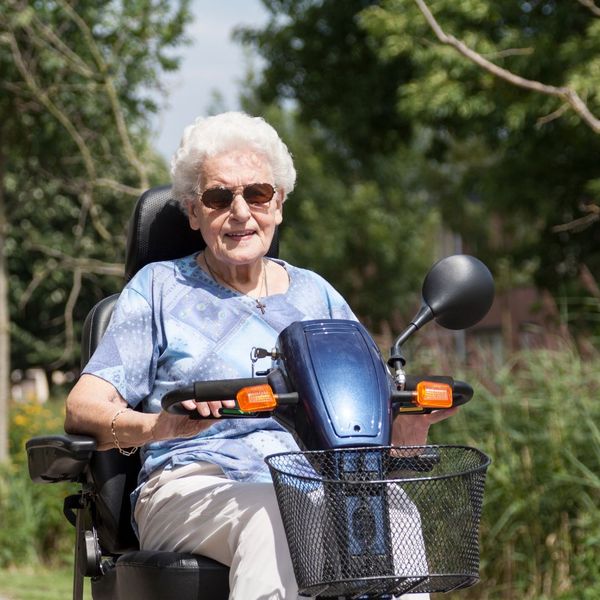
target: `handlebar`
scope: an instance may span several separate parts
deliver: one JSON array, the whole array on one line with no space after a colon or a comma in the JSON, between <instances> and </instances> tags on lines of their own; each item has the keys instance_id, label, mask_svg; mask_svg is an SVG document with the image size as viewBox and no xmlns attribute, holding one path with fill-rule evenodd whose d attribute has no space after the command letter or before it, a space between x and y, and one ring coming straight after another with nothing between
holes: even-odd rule
<instances>
[{"instance_id":1,"label":"handlebar","mask_svg":"<svg viewBox=\"0 0 600 600\"><path fill-rule=\"evenodd\" d=\"M406 377L404 389L392 392L390 399L394 408L395 412L427 412L439 408L443 409L462 405L468 402L473 396L473 389L468 383L445 376L410 376ZM181 406L182 401L191 399L197 402L222 401L237 399L239 391L245 388L264 385L268 386L272 383L267 375L259 377L204 381L198 381L193 384L172 390L166 393L161 400L161 405L164 410L172 414L183 415L193 419L213 418L212 416L204 417L197 412L188 410ZM452 390L451 401L444 406L432 405L425 407L415 401L419 384L424 382L431 382L448 386ZM241 410L238 402L238 408L231 409L225 408L220 409L220 414L229 418L270 417L273 409L249 410ZM299 395L292 393L273 394L277 405L288 404L297 404Z\"/></svg>"},{"instance_id":2,"label":"handlebar","mask_svg":"<svg viewBox=\"0 0 600 600\"><path fill-rule=\"evenodd\" d=\"M238 408L220 408L218 413L229 418L267 418L271 416L272 409L277 405L289 405L298 403L298 394L294 392L274 393L272 389L274 383L269 377L261 376L259 377L203 381L194 382L194 384L169 391L162 398L161 405L164 410L172 414L185 415L192 419L214 418L210 416L205 417L196 412L185 409L180 403L185 400L193 400L197 402L204 402L234 400ZM243 394L248 390L252 390L254 394ZM261 391L260 387L266 388Z\"/></svg>"}]
</instances>

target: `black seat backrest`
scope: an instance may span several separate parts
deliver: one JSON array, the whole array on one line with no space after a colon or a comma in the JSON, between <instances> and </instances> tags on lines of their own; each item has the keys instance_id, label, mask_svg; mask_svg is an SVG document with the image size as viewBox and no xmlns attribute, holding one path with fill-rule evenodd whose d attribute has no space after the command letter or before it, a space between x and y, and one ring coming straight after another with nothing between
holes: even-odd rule
<instances>
[{"instance_id":1,"label":"black seat backrest","mask_svg":"<svg viewBox=\"0 0 600 600\"><path fill-rule=\"evenodd\" d=\"M172 197L170 184L147 190L140 198L136 204L129 222L126 253L125 277L127 282L144 266L149 263L183 257L202 249L205 245L203 240L199 233L190 228L187 217L178 204Z\"/></svg>"},{"instance_id":2,"label":"black seat backrest","mask_svg":"<svg viewBox=\"0 0 600 600\"><path fill-rule=\"evenodd\" d=\"M94 522L103 552L113 554L119 554L138 548L138 540L131 526L131 510L129 495L136 485L140 466L139 455L125 456L114 450L93 452L88 477L95 491ZM93 353L107 327L119 294L113 294L97 303L87 315L83 328L81 348L81 364L83 368Z\"/></svg>"},{"instance_id":3,"label":"black seat backrest","mask_svg":"<svg viewBox=\"0 0 600 600\"><path fill-rule=\"evenodd\" d=\"M135 206L129 223L125 267L125 278L127 282L144 266L152 262L178 258L189 255L204 248L205 244L200 234L190 228L188 218L171 195L171 185L165 185L148 190L140 197ZM129 496L135 487L140 466L139 452L128 458L114 450L94 452L90 467L90 475L96 491L96 516L95 523L103 551L117 555L137 547L137 539L131 527L131 514ZM89 313L84 324L82 338L82 367L87 363L108 325L119 294L115 294L100 301ZM279 248L277 231L267 255L277 258Z\"/></svg>"}]
</instances>

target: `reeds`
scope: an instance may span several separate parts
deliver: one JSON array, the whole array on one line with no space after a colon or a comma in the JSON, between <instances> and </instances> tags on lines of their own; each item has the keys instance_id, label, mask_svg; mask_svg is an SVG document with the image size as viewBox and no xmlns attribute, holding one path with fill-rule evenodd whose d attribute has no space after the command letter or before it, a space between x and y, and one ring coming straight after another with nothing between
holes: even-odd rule
<instances>
[{"instance_id":1,"label":"reeds","mask_svg":"<svg viewBox=\"0 0 600 600\"><path fill-rule=\"evenodd\" d=\"M481 539L481 583L474 588L445 597L485 600L567 600L600 598L600 415L600 363L597 359L584 361L572 349L565 347L558 351L540 350L521 353L499 369L480 368L463 371L460 375L477 389L473 400L455 417L432 429L432 441L439 443L463 443L479 447L493 458L487 479Z\"/></svg>"}]
</instances>

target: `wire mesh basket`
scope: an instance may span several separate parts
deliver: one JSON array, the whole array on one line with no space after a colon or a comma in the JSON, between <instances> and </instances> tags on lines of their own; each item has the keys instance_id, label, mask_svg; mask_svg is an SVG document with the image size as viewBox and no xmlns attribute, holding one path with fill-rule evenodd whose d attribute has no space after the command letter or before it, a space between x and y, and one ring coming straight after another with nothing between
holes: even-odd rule
<instances>
[{"instance_id":1,"label":"wire mesh basket","mask_svg":"<svg viewBox=\"0 0 600 600\"><path fill-rule=\"evenodd\" d=\"M412 447L382 447L286 453L275 454L266 458L273 479L300 594L322 598L389 598L406 593L444 592L470 586L479 581L479 529L486 471L491 459L479 450L464 446L416 446Z\"/></svg>"}]
</instances>

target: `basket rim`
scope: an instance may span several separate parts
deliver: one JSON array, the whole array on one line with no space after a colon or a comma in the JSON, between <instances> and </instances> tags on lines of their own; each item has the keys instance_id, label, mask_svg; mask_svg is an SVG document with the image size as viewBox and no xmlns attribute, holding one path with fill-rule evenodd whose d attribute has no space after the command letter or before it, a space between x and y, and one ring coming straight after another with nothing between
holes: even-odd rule
<instances>
[{"instance_id":1,"label":"basket rim","mask_svg":"<svg viewBox=\"0 0 600 600\"><path fill-rule=\"evenodd\" d=\"M453 573L428 573L426 576L421 574L404 576L389 575L379 576L369 576L361 577L359 583L374 581L388 581L402 579L419 579L417 586L425 583L429 587L433 587L430 582L434 583L438 580L453 577L462 579L459 585L448 590L426 591L418 593L443 593L469 587L481 581L480 573L472 574L452 572ZM350 583L355 583L357 580L350 578L341 578L323 582L318 581L299 587L299 592L314 592L314 588L330 587ZM462 585L468 581L468 585ZM410 594L412 591L404 592Z\"/></svg>"},{"instance_id":2,"label":"basket rim","mask_svg":"<svg viewBox=\"0 0 600 600\"><path fill-rule=\"evenodd\" d=\"M351 451L358 452L368 450L389 450L436 449L463 449L476 453L482 460L481 464L457 473L444 474L432 476L378 479L368 480L368 484L383 484L441 480L486 471L492 461L491 457L481 450L472 446L456 444L442 444L438 445L362 446L357 446L321 450L293 451L281 452L268 455L264 459L269 468L301 480L324 483L342 483L349 486L358 485L364 485L366 481L351 481L290 473L272 466L269 460L285 456L310 455L317 455L325 453L338 453Z\"/></svg>"}]
</instances>

